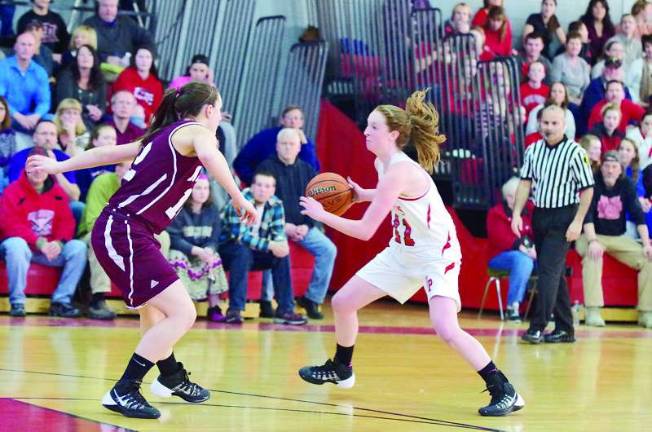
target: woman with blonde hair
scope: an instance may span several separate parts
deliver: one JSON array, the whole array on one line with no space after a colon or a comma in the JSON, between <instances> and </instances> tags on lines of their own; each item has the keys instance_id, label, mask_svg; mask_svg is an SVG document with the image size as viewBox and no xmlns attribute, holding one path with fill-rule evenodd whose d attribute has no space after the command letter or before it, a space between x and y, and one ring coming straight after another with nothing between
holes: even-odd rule
<instances>
[{"instance_id":1,"label":"woman with blonde hair","mask_svg":"<svg viewBox=\"0 0 652 432\"><path fill-rule=\"evenodd\" d=\"M67 66L75 60L78 50L84 45L89 45L95 50L97 50L97 35L96 31L93 27L86 25L78 25L73 32L70 39L70 43L68 49L63 53L62 60L62 66Z\"/></svg>"},{"instance_id":2,"label":"woman with blonde hair","mask_svg":"<svg viewBox=\"0 0 652 432\"><path fill-rule=\"evenodd\" d=\"M371 202L361 219L348 219L326 212L318 201L312 198L301 197L302 213L344 234L363 240L369 240L390 212L393 231L388 247L368 263L340 289L332 299L337 346L334 358L319 366L304 367L298 372L302 379L313 384L333 383L342 388L350 388L356 383L351 363L358 330L358 310L375 301L388 295L403 303L423 286L428 296L431 322L437 334L466 360L483 378L491 395L491 402L478 410L482 416L501 416L523 408L524 402L504 375L498 370L481 344L459 326L457 314L462 307L457 285L461 261L461 252L453 221L445 207L430 174L439 160L440 153L439 146L447 139L439 133L439 116L433 104L425 102L426 91L416 91L407 100L405 109L390 105L379 105L368 117L365 132L367 149L376 156L374 165L380 179L375 189L364 189L349 179L355 202ZM408 157L404 151L409 144L418 154L418 163Z\"/></svg>"},{"instance_id":3,"label":"woman with blonde hair","mask_svg":"<svg viewBox=\"0 0 652 432\"><path fill-rule=\"evenodd\" d=\"M601 151L602 145L600 140L597 136L590 134L586 134L580 139L579 143L582 148L586 151L593 173L596 174L599 170L601 164L602 150Z\"/></svg>"},{"instance_id":4,"label":"woman with blonde hair","mask_svg":"<svg viewBox=\"0 0 652 432\"><path fill-rule=\"evenodd\" d=\"M54 122L57 127L59 142L61 149L69 156L73 156L85 149L89 140L89 134L84 123L81 115L82 111L82 105L78 100L71 98L66 98L61 101L58 106L54 118Z\"/></svg>"}]
</instances>

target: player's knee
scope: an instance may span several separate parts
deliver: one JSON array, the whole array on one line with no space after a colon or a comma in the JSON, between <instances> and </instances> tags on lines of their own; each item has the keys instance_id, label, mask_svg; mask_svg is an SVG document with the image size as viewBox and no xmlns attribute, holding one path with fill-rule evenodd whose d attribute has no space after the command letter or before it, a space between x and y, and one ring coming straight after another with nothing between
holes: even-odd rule
<instances>
[{"instance_id":1,"label":"player's knee","mask_svg":"<svg viewBox=\"0 0 652 432\"><path fill-rule=\"evenodd\" d=\"M347 312L350 308L349 305L350 303L345 295L342 295L340 291L333 296L331 302L331 306L334 312L337 313Z\"/></svg>"},{"instance_id":2,"label":"player's knee","mask_svg":"<svg viewBox=\"0 0 652 432\"><path fill-rule=\"evenodd\" d=\"M197 315L196 309L193 303L190 301L186 304L184 304L182 308L179 308L179 317L183 324L186 329L190 329L193 325L196 319Z\"/></svg>"},{"instance_id":3,"label":"player's knee","mask_svg":"<svg viewBox=\"0 0 652 432\"><path fill-rule=\"evenodd\" d=\"M433 327L439 337L445 342L449 345L453 343L456 338L459 331L459 327L443 321L435 319L433 322Z\"/></svg>"}]
</instances>

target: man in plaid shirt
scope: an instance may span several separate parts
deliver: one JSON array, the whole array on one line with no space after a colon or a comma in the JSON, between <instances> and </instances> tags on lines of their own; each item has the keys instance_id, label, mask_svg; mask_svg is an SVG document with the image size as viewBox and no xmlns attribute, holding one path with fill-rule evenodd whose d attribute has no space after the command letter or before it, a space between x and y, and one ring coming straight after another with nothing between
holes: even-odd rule
<instances>
[{"instance_id":1,"label":"man in plaid shirt","mask_svg":"<svg viewBox=\"0 0 652 432\"><path fill-rule=\"evenodd\" d=\"M243 323L241 313L245 305L249 270L271 270L275 293L278 305L274 318L275 323L295 325L303 325L308 321L301 315L294 313L294 302L290 274L289 248L285 231L285 220L283 202L275 196L276 179L272 173L260 171L256 173L251 188L243 190L243 194L256 208L259 216L257 225L248 226L242 222L231 202L224 207L222 215L222 227L219 251L225 269L230 272L229 279L229 308L227 312L225 322L235 324Z\"/></svg>"}]
</instances>

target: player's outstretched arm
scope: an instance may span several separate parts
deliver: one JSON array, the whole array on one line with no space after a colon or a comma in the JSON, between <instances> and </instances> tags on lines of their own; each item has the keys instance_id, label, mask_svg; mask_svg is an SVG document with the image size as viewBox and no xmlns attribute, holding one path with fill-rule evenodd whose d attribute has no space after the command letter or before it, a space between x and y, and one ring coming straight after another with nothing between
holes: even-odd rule
<instances>
[{"instance_id":1,"label":"player's outstretched arm","mask_svg":"<svg viewBox=\"0 0 652 432\"><path fill-rule=\"evenodd\" d=\"M193 145L197 156L203 165L217 182L222 186L232 199L234 207L245 223L249 224L253 224L257 217L257 212L251 203L245 199L234 180L231 174L228 164L223 156L219 151L216 137L207 130L199 129L193 138Z\"/></svg>"},{"instance_id":2,"label":"player's outstretched arm","mask_svg":"<svg viewBox=\"0 0 652 432\"><path fill-rule=\"evenodd\" d=\"M405 189L407 178L400 170L390 170L383 178L378 185L370 205L361 219L357 220L349 219L338 216L325 211L320 203L312 198L302 197L299 201L303 208L302 213L335 229L349 236L363 240L368 240L374 235L378 228L392 208L400 193Z\"/></svg>"},{"instance_id":3,"label":"player's outstretched arm","mask_svg":"<svg viewBox=\"0 0 652 432\"><path fill-rule=\"evenodd\" d=\"M140 141L132 143L114 146L106 146L96 147L78 154L64 161L58 161L47 156L39 155L30 156L27 161L26 166L26 171L39 170L44 170L49 174L57 174L65 172L105 165L108 165L130 160L136 157L140 149Z\"/></svg>"}]
</instances>

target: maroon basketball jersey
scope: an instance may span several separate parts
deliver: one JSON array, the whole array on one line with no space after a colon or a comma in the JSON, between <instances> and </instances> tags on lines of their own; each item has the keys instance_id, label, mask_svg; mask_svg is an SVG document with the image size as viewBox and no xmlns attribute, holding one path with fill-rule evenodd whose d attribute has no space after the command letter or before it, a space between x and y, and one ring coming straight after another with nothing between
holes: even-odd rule
<instances>
[{"instance_id":1,"label":"maroon basketball jersey","mask_svg":"<svg viewBox=\"0 0 652 432\"><path fill-rule=\"evenodd\" d=\"M177 214L190 195L195 181L200 173L202 166L197 157L186 157L177 152L171 142L171 138L175 131L189 124L198 124L187 120L181 120L163 128L147 143L143 143L142 148L132 164L128 172L124 175L121 186L109 201L109 207L131 216L136 216L149 226L155 234L163 231Z\"/></svg>"}]
</instances>

